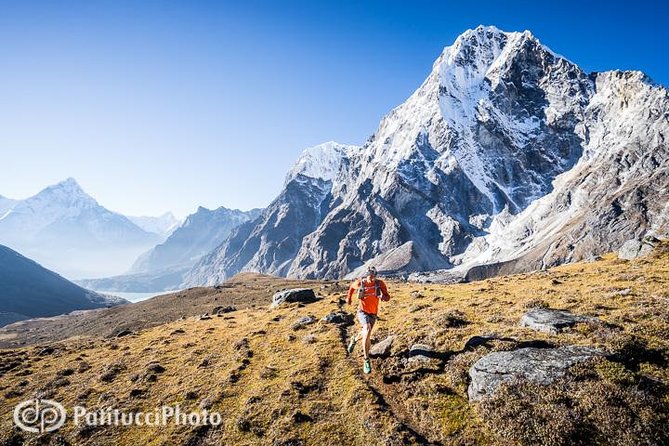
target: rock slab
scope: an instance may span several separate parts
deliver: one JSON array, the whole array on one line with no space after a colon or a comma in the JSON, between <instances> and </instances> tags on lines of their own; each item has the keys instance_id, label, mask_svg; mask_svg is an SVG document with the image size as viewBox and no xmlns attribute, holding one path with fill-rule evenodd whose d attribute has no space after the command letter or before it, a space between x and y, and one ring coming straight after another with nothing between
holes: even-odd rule
<instances>
[{"instance_id":1,"label":"rock slab","mask_svg":"<svg viewBox=\"0 0 669 446\"><path fill-rule=\"evenodd\" d=\"M353 316L348 313L339 311L337 312L333 312L328 314L322 318L323 322L331 323L337 325L353 325Z\"/></svg>"},{"instance_id":2,"label":"rock slab","mask_svg":"<svg viewBox=\"0 0 669 446\"><path fill-rule=\"evenodd\" d=\"M310 315L301 318L296 321L292 326L293 331L294 330L298 330L304 328L308 325L315 323L316 321L315 317L314 317Z\"/></svg>"},{"instance_id":3,"label":"rock slab","mask_svg":"<svg viewBox=\"0 0 669 446\"><path fill-rule=\"evenodd\" d=\"M529 311L521 317L520 326L530 328L539 331L556 334L565 329L573 326L578 323L587 322L595 319L574 314L568 311L550 309L536 308Z\"/></svg>"},{"instance_id":4,"label":"rock slab","mask_svg":"<svg viewBox=\"0 0 669 446\"><path fill-rule=\"evenodd\" d=\"M375 357L387 357L390 355L395 336L388 336L382 341L373 345L370 350L370 356Z\"/></svg>"},{"instance_id":5,"label":"rock slab","mask_svg":"<svg viewBox=\"0 0 669 446\"><path fill-rule=\"evenodd\" d=\"M314 291L308 288L299 288L295 289L291 289L282 291L274 294L272 300L271 308L275 308L285 303L291 303L295 302L302 303L310 303L316 301L316 297Z\"/></svg>"},{"instance_id":6,"label":"rock slab","mask_svg":"<svg viewBox=\"0 0 669 446\"><path fill-rule=\"evenodd\" d=\"M618 251L618 258L625 260L632 260L649 254L655 247L658 241L657 239L651 236L647 236L640 240L632 239L625 242Z\"/></svg>"},{"instance_id":7,"label":"rock slab","mask_svg":"<svg viewBox=\"0 0 669 446\"><path fill-rule=\"evenodd\" d=\"M436 358L436 353L433 347L429 345L425 344L413 344L409 350L409 361L414 362L427 362Z\"/></svg>"},{"instance_id":8,"label":"rock slab","mask_svg":"<svg viewBox=\"0 0 669 446\"><path fill-rule=\"evenodd\" d=\"M513 351L494 352L483 357L470 368L469 373L471 380L468 390L469 401L476 401L494 394L500 385L520 379L546 385L563 376L569 368L578 363L603 354L600 350L589 347L579 346L564 346L564 347L544 349L527 347Z\"/></svg>"}]
</instances>

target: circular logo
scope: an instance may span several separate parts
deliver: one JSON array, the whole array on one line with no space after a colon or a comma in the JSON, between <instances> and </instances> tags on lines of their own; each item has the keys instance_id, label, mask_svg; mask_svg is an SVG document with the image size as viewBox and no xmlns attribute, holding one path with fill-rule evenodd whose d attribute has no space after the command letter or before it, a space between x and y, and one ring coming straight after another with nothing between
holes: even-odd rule
<instances>
[{"instance_id":1,"label":"circular logo","mask_svg":"<svg viewBox=\"0 0 669 446\"><path fill-rule=\"evenodd\" d=\"M43 399L33 399L22 402L15 407L13 416L15 425L28 432L39 433L52 432L62 427L66 420L66 410L62 405L55 401Z\"/></svg>"}]
</instances>

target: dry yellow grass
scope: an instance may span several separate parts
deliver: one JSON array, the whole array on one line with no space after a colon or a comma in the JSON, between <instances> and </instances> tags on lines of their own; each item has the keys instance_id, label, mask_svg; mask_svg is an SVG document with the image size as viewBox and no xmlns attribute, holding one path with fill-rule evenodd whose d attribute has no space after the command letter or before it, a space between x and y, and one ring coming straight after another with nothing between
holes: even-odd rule
<instances>
[{"instance_id":1,"label":"dry yellow grass","mask_svg":"<svg viewBox=\"0 0 669 446\"><path fill-rule=\"evenodd\" d=\"M638 359L630 357L612 367L597 366L612 380L636 382L644 376L669 386L669 249L665 243L653 256L631 262L618 261L612 254L599 261L567 265L547 271L498 278L467 284L447 285L389 282L393 299L382 307L375 337L376 342L389 334L397 335L390 358L373 360L374 371L370 377L361 374L359 349L350 358L345 351L346 336L352 335L358 326L340 329L319 319L343 308L344 284L328 283L316 290L324 299L304 306L292 304L270 311L267 306L248 308L207 320L190 317L139 331L133 335L116 339L77 338L49 344L56 351L40 355L45 345L0 351L1 368L0 439L8 444L20 438L28 444L180 445L211 444L248 445L262 444L347 445L422 444L488 444L505 443L494 429L482 422L480 410L466 401L467 369L479 358L493 350L513 348L524 342L593 345L624 355L627 349L636 349ZM68 422L55 436L35 437L12 429L12 410L17 403L36 396L57 400L66 406L83 405L90 410L109 405L125 411L152 411L157 406L180 404L183 411L206 409L222 413L224 421L220 428L198 429L171 425L159 428L137 427L78 430ZM557 335L542 334L517 325L528 306L545 305L597 317L606 324L587 324ZM407 361L406 352L412 343L432 344L439 357L425 364ZM491 346L465 350L464 345L471 336L492 334L517 340L493 342ZM291 327L297 318L313 314L319 321L297 331ZM266 278L268 304L275 289ZM240 287L256 276L245 276L234 283ZM665 411L669 405L666 394L660 396Z\"/></svg>"}]
</instances>

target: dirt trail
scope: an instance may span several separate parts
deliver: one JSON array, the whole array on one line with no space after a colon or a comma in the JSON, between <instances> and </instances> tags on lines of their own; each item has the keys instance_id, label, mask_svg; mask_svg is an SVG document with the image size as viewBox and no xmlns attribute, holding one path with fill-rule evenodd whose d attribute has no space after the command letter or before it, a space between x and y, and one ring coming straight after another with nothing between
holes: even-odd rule
<instances>
[{"instance_id":1,"label":"dirt trail","mask_svg":"<svg viewBox=\"0 0 669 446\"><path fill-rule=\"evenodd\" d=\"M431 440L425 435L420 432L420 428L416 424L401 402L405 398L405 394L396 392L392 384L387 384L383 382L382 376L377 366L368 376L362 372L362 361L358 354L355 352L350 355L346 353L346 357L349 364L353 369L357 378L364 383L369 391L374 397L379 410L383 411L396 421L398 426L397 431L408 434L409 440L416 444L422 445L441 446L440 442ZM348 339L356 334L360 327L355 323L351 326L342 325L339 327L340 333L340 340L345 353L348 343ZM338 307L340 311L346 311L343 301L339 300Z\"/></svg>"}]
</instances>

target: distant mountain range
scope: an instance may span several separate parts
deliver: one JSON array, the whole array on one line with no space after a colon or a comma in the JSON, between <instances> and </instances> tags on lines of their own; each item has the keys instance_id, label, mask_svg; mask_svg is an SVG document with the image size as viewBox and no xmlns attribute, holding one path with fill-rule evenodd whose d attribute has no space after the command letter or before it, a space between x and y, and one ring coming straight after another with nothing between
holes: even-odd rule
<instances>
[{"instance_id":1,"label":"distant mountain range","mask_svg":"<svg viewBox=\"0 0 669 446\"><path fill-rule=\"evenodd\" d=\"M183 282L183 275L203 256L211 251L223 242L235 228L244 223L256 219L262 210L254 209L247 211L233 210L223 207L213 210L200 207L195 213L188 216L182 225L175 229L165 241L142 254L135 262L127 274L104 278L77 281L80 285L97 290L132 292L152 292L175 289Z\"/></svg>"},{"instance_id":2,"label":"distant mountain range","mask_svg":"<svg viewBox=\"0 0 669 446\"><path fill-rule=\"evenodd\" d=\"M96 200L84 192L74 179L70 178L62 182L46 188L34 196L23 200L16 200L10 203L4 202L5 211L0 217L0 242L27 255L49 268L71 279L119 273L125 271L137 255L161 241L161 235L145 231L123 215L110 211L98 204Z\"/></svg>"},{"instance_id":3,"label":"distant mountain range","mask_svg":"<svg viewBox=\"0 0 669 446\"><path fill-rule=\"evenodd\" d=\"M477 267L479 276L537 269L586 258L618 248L627 240L650 234L666 237L669 232L669 92L637 70L588 73L540 43L530 32L506 32L483 26L464 32L438 58L424 83L403 103L388 114L368 141L360 148L330 143L310 149L299 159L277 198L258 219L239 226L225 242L201 259L185 277L184 286L217 284L241 271L254 271L298 278L337 278L358 276L371 264L387 274L429 273L425 277L460 278Z\"/></svg>"},{"instance_id":4,"label":"distant mountain range","mask_svg":"<svg viewBox=\"0 0 669 446\"><path fill-rule=\"evenodd\" d=\"M176 218L171 212L168 212L158 217L144 216L127 216L131 221L144 230L148 232L157 234L166 239L169 235L181 225L181 221Z\"/></svg>"},{"instance_id":5,"label":"distant mountain range","mask_svg":"<svg viewBox=\"0 0 669 446\"><path fill-rule=\"evenodd\" d=\"M82 310L99 308L126 303L123 299L105 296L80 287L5 246L0 245L0 326L29 318L54 316L77 310Z\"/></svg>"}]
</instances>

